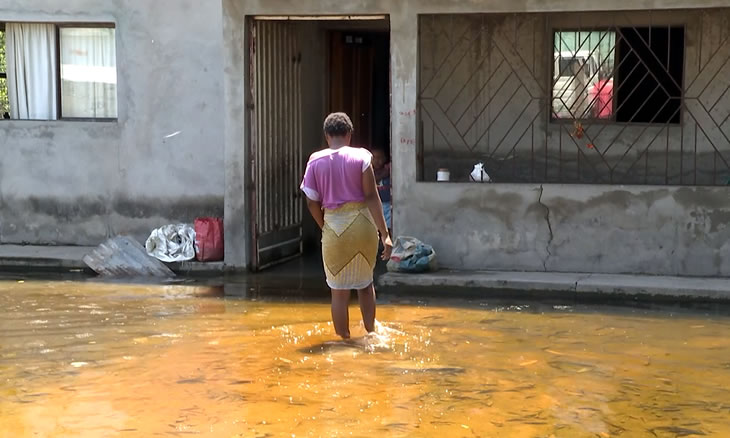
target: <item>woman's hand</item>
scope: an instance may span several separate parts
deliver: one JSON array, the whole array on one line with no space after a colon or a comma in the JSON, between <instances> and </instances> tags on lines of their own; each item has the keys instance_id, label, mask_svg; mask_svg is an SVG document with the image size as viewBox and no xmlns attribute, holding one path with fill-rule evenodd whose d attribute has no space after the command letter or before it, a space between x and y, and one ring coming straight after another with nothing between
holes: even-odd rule
<instances>
[{"instance_id":1,"label":"woman's hand","mask_svg":"<svg viewBox=\"0 0 730 438\"><path fill-rule=\"evenodd\" d=\"M383 245L383 249L381 257L382 261L388 261L390 258L392 253L393 245L391 238L388 233L383 233L385 234L381 234L381 240Z\"/></svg>"}]
</instances>

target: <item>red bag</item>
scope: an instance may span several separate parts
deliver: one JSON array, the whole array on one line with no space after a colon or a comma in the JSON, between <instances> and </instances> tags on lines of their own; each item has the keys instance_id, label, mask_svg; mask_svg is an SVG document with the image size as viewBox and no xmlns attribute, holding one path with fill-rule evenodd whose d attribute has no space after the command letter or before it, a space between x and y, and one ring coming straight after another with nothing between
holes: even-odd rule
<instances>
[{"instance_id":1,"label":"red bag","mask_svg":"<svg viewBox=\"0 0 730 438\"><path fill-rule=\"evenodd\" d=\"M224 247L223 220L219 218L206 217L196 219L194 223L194 227L196 235L195 240L195 245L196 259L201 262L220 261L224 260Z\"/></svg>"}]
</instances>

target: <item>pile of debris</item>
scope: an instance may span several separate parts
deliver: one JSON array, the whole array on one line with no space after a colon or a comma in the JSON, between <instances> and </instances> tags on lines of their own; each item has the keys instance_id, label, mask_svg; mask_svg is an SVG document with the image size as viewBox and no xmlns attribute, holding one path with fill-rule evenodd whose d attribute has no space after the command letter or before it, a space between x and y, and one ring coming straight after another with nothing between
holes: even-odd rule
<instances>
[{"instance_id":1,"label":"pile of debris","mask_svg":"<svg viewBox=\"0 0 730 438\"><path fill-rule=\"evenodd\" d=\"M91 253L84 257L84 262L99 275L117 277L123 276L138 277L171 277L175 275L165 263L183 262L195 260L202 262L222 261L224 256L223 221L219 218L199 218L192 224L171 224L153 230L146 242L144 247L132 237L120 236L113 238L102 244Z\"/></svg>"}]
</instances>

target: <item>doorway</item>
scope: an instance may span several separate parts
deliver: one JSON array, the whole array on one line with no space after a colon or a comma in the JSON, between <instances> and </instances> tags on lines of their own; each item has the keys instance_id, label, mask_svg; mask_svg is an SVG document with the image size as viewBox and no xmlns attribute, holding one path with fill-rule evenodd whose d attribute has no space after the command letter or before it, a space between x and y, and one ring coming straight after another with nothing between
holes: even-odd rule
<instances>
[{"instance_id":1,"label":"doorway","mask_svg":"<svg viewBox=\"0 0 730 438\"><path fill-rule=\"evenodd\" d=\"M344 112L351 116L355 128L352 145L370 149L379 148L389 153L390 145L390 91L389 82L390 78L389 37L388 32L344 31L330 31L329 68L330 77L329 92L329 112Z\"/></svg>"},{"instance_id":2,"label":"doorway","mask_svg":"<svg viewBox=\"0 0 730 438\"><path fill-rule=\"evenodd\" d=\"M329 112L342 111L349 114L355 126L354 146L382 149L389 157L390 149L390 77L389 23L387 18L361 17L357 20L334 17L252 17L250 21L249 46L249 98L251 103L248 107L249 139L247 148L249 176L248 180L251 230L250 264L252 269L258 271L302 255L319 253L319 230L307 212L303 195L299 189L308 155L327 146L322 131L322 122Z\"/></svg>"}]
</instances>

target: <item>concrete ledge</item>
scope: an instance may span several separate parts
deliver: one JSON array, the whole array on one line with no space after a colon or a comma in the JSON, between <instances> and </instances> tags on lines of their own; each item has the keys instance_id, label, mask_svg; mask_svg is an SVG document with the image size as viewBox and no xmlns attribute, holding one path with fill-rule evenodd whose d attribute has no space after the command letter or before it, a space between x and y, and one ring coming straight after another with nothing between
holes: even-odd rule
<instances>
[{"instance_id":1,"label":"concrete ledge","mask_svg":"<svg viewBox=\"0 0 730 438\"><path fill-rule=\"evenodd\" d=\"M169 268L178 275L216 275L222 274L225 270L225 266L223 262L203 262L189 261L187 262L166 263Z\"/></svg>"},{"instance_id":2,"label":"concrete ledge","mask_svg":"<svg viewBox=\"0 0 730 438\"><path fill-rule=\"evenodd\" d=\"M94 247L74 246L34 246L12 245L0 245L0 271L11 271L15 272L30 271L42 271L55 272L82 271L94 274L83 261L83 257L94 249ZM223 262L216 262L204 263L191 261L187 262L171 263L167 264L173 272L181 276L189 275L193 276L218 275L223 273L225 267Z\"/></svg>"},{"instance_id":3,"label":"concrete ledge","mask_svg":"<svg viewBox=\"0 0 730 438\"><path fill-rule=\"evenodd\" d=\"M512 272L481 271L477 272L441 271L436 273L414 274L387 273L381 276L378 281L380 289L388 293L415 292L426 295L448 296L460 292L481 297L498 297L521 296L583 300L624 300L628 299L710 301L730 301L730 279L720 278L697 278L654 276L566 273Z\"/></svg>"},{"instance_id":4,"label":"concrete ledge","mask_svg":"<svg viewBox=\"0 0 730 438\"><path fill-rule=\"evenodd\" d=\"M730 301L730 279L722 278L700 278L657 276L620 275L594 274L579 281L575 291L578 295L587 294L603 294L638 295L660 297L669 297L693 299L725 300Z\"/></svg>"},{"instance_id":5,"label":"concrete ledge","mask_svg":"<svg viewBox=\"0 0 730 438\"><path fill-rule=\"evenodd\" d=\"M33 246L11 245L0 245L0 268L7 270L10 269L17 270L26 269L49 270L84 270L88 269L87 265L84 263L83 258L93 248L87 247L65 246Z\"/></svg>"}]
</instances>

